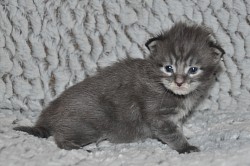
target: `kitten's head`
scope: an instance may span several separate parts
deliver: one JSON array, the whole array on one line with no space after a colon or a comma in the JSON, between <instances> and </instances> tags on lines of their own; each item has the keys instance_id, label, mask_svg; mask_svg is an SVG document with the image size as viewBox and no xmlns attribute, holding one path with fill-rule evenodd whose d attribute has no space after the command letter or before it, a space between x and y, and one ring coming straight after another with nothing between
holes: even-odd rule
<instances>
[{"instance_id":1,"label":"kitten's head","mask_svg":"<svg viewBox=\"0 0 250 166\"><path fill-rule=\"evenodd\" d=\"M213 81L216 74L220 72L221 68L220 63L222 56L225 52L217 43L215 39L214 35L209 29L202 26L196 25L188 25L184 23L179 23L174 26L168 31L158 36L151 39L146 43L146 47L150 50L151 54L150 58L158 65L162 73L161 81L164 86L175 94L180 95L186 95L196 90L203 90L209 87Z\"/></svg>"}]
</instances>

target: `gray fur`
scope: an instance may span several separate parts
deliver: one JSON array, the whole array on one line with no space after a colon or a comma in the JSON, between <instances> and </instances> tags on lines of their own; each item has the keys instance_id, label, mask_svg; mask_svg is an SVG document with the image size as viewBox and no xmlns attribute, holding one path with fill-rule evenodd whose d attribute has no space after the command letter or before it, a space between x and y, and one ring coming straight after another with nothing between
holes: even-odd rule
<instances>
[{"instance_id":1,"label":"gray fur","mask_svg":"<svg viewBox=\"0 0 250 166\"><path fill-rule=\"evenodd\" d=\"M95 76L87 78L83 81L69 88L50 104L47 108L43 110L37 122L34 127L17 127L16 130L21 130L40 137L47 137L53 134L58 147L65 149L76 149L88 144L106 139L114 143L122 143L131 142L148 138L156 138L167 144L173 149L181 153L199 151L196 147L189 144L182 133L180 124L183 120L206 95L208 91L215 79L215 74L220 72L219 60L224 51L210 37L214 35L207 29L198 25L189 26L183 23L179 23L166 32L156 37L149 40L146 45L151 51L151 55L146 59L127 59L99 71ZM198 65L202 70L200 74L191 78L184 72L185 67L194 65ZM168 85L175 85L176 80L195 89L184 91L171 89ZM170 76L163 72L164 67L168 64L174 65L177 71Z\"/></svg>"}]
</instances>

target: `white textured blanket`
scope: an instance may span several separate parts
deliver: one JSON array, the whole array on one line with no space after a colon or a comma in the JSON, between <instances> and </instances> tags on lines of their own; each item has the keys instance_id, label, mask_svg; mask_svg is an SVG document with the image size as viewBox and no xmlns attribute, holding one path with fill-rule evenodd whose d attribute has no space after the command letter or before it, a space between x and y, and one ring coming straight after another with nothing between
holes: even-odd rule
<instances>
[{"instance_id":1,"label":"white textured blanket","mask_svg":"<svg viewBox=\"0 0 250 166\"><path fill-rule=\"evenodd\" d=\"M0 0L0 136L0 165L121 165L235 165L250 165L250 29L250 0L244 0L115 0ZM189 120L186 126L191 143L200 147L202 152L181 155L155 140L148 140L144 142L114 145L104 141L97 147L91 145L85 148L93 151L79 150L66 151L57 148L52 138L47 139L41 139L19 132L12 131L12 127L16 125L32 125L43 108L54 98L67 88L72 85L95 73L97 67L105 67L120 59L128 57L143 58L148 54L144 44L151 35L167 29L176 22L182 20L191 20L195 22L204 24L212 28L226 52L224 59L224 72L218 79L208 98L201 105L193 118Z\"/></svg>"}]
</instances>

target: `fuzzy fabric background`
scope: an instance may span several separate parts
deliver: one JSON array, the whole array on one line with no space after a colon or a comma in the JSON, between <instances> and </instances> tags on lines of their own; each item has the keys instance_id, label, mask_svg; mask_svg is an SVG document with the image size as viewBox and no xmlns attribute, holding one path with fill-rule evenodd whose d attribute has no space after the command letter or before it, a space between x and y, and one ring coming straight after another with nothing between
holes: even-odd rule
<instances>
[{"instance_id":1,"label":"fuzzy fabric background","mask_svg":"<svg viewBox=\"0 0 250 166\"><path fill-rule=\"evenodd\" d=\"M126 165L246 165L250 165L250 44L250 0L244 0L95 0L0 0L0 136L0 165ZM223 63L225 71L218 79L208 98L201 104L195 116L190 119L185 126L191 143L200 147L202 152L187 154L179 154L160 142L150 139L144 142L114 145L104 141L97 147L93 144L85 148L93 151L88 153L85 149L67 151L57 148L52 137L46 140L34 137L21 132L12 131L12 127L19 125L32 125L43 108L53 99L67 88L89 76L93 75L98 67L104 67L126 57L141 58L147 56L148 52L144 45L147 39L152 35L169 28L179 20L191 20L195 22L204 24L212 28L226 52Z\"/></svg>"}]
</instances>

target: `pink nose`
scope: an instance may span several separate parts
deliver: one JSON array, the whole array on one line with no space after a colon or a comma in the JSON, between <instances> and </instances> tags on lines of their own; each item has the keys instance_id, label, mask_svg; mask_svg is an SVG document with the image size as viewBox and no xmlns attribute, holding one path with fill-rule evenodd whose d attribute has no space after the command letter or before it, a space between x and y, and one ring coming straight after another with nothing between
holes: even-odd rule
<instances>
[{"instance_id":1,"label":"pink nose","mask_svg":"<svg viewBox=\"0 0 250 166\"><path fill-rule=\"evenodd\" d=\"M184 82L184 78L181 76L177 76L175 80L176 85L180 87L180 85L181 87Z\"/></svg>"},{"instance_id":2,"label":"pink nose","mask_svg":"<svg viewBox=\"0 0 250 166\"><path fill-rule=\"evenodd\" d=\"M177 83L176 81L176 85L180 87L181 87L183 83Z\"/></svg>"}]
</instances>

